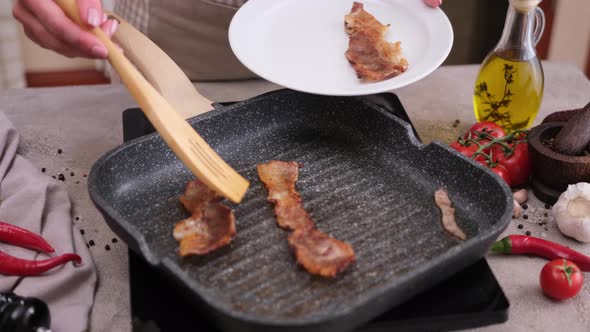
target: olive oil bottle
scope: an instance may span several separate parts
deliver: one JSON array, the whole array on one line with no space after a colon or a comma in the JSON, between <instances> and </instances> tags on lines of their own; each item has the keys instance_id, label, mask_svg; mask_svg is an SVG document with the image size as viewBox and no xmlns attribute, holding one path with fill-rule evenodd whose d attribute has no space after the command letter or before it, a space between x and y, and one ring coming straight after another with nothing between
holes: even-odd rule
<instances>
[{"instance_id":1,"label":"olive oil bottle","mask_svg":"<svg viewBox=\"0 0 590 332\"><path fill-rule=\"evenodd\" d=\"M534 47L541 37L544 26L544 16L542 10L536 6L541 0L511 0L502 37L496 46L487 56L482 64L476 80L473 95L473 101L475 116L478 121L492 121L503 127L508 132L529 128L539 111L542 99L544 86L544 76L542 66Z\"/></svg>"}]
</instances>

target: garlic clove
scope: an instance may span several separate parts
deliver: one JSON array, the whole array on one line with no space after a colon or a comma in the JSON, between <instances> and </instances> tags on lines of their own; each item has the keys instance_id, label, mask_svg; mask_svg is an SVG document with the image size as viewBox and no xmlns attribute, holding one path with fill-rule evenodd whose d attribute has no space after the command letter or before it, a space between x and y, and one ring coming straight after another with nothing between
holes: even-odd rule
<instances>
[{"instance_id":1,"label":"garlic clove","mask_svg":"<svg viewBox=\"0 0 590 332\"><path fill-rule=\"evenodd\" d=\"M513 193L513 197L518 203L523 204L528 200L528 193L527 189L521 189L514 192Z\"/></svg>"},{"instance_id":2,"label":"garlic clove","mask_svg":"<svg viewBox=\"0 0 590 332\"><path fill-rule=\"evenodd\" d=\"M513 218L517 218L521 215L522 211L522 208L518 201L515 199L514 198L514 203L512 216Z\"/></svg>"},{"instance_id":3,"label":"garlic clove","mask_svg":"<svg viewBox=\"0 0 590 332\"><path fill-rule=\"evenodd\" d=\"M553 206L551 213L560 231L564 234L582 242L590 242L590 183L585 183L581 182L573 185L569 185L567 190L561 194L558 200Z\"/></svg>"}]
</instances>

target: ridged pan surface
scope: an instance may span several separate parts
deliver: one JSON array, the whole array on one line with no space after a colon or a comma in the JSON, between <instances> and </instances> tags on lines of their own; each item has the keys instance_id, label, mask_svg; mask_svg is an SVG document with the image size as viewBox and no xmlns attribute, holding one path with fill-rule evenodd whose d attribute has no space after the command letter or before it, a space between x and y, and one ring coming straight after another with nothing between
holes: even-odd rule
<instances>
[{"instance_id":1,"label":"ridged pan surface","mask_svg":"<svg viewBox=\"0 0 590 332\"><path fill-rule=\"evenodd\" d=\"M177 243L172 236L173 225L187 215L177 199L191 175L156 134L131 141L108 153L95 164L89 177L89 189L92 198L111 226L131 247L139 252L152 264L158 266L186 291L188 295L209 312L219 326L226 330L299 330L342 331L351 330L479 259L509 222L512 208L509 188L493 174L440 144L422 145L413 135L410 126L376 105L362 98L325 97L283 90L220 108L189 121L223 158L250 181L251 186L241 205L232 205L237 219L237 236L229 246L206 256L182 260L177 255ZM302 164L297 185L305 206L320 230L350 243L354 248L358 260L334 280L312 276L298 266L287 244L287 232L278 227L265 189L256 174L256 165L272 159L296 161ZM446 187L455 206L459 224L469 237L463 243L444 232L440 223L441 215L433 200L434 190Z\"/></svg>"}]
</instances>

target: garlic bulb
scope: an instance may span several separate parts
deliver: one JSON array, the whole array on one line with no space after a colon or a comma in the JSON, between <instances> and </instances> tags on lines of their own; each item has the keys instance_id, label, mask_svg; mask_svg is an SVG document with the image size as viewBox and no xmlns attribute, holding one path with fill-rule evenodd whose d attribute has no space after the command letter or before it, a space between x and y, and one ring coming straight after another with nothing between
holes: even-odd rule
<instances>
[{"instance_id":1,"label":"garlic bulb","mask_svg":"<svg viewBox=\"0 0 590 332\"><path fill-rule=\"evenodd\" d=\"M551 210L551 214L556 222L559 229L563 234L582 242L590 242L590 183L581 182L573 185L569 185L567 190L561 194L558 200Z\"/></svg>"}]
</instances>

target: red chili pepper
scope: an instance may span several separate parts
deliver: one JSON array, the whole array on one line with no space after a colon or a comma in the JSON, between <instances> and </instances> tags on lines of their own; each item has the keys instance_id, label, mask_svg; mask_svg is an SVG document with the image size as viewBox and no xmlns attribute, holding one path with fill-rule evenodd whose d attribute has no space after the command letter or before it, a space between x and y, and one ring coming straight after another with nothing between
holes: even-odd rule
<instances>
[{"instance_id":1,"label":"red chili pepper","mask_svg":"<svg viewBox=\"0 0 590 332\"><path fill-rule=\"evenodd\" d=\"M39 235L23 228L7 223L0 221L0 241L4 242L21 247L39 251L46 253L51 253L55 251L53 247L50 245Z\"/></svg>"},{"instance_id":2,"label":"red chili pepper","mask_svg":"<svg viewBox=\"0 0 590 332\"><path fill-rule=\"evenodd\" d=\"M29 276L41 274L60 265L64 264L70 261L75 261L78 265L82 261L79 255L69 253L43 260L36 261L23 259L12 256L0 251L0 274L8 275Z\"/></svg>"},{"instance_id":3,"label":"red chili pepper","mask_svg":"<svg viewBox=\"0 0 590 332\"><path fill-rule=\"evenodd\" d=\"M496 253L511 254L533 254L551 260L560 258L568 260L574 263L583 271L590 272L590 257L562 245L535 237L520 235L510 235L500 240L493 245L491 250Z\"/></svg>"}]
</instances>

